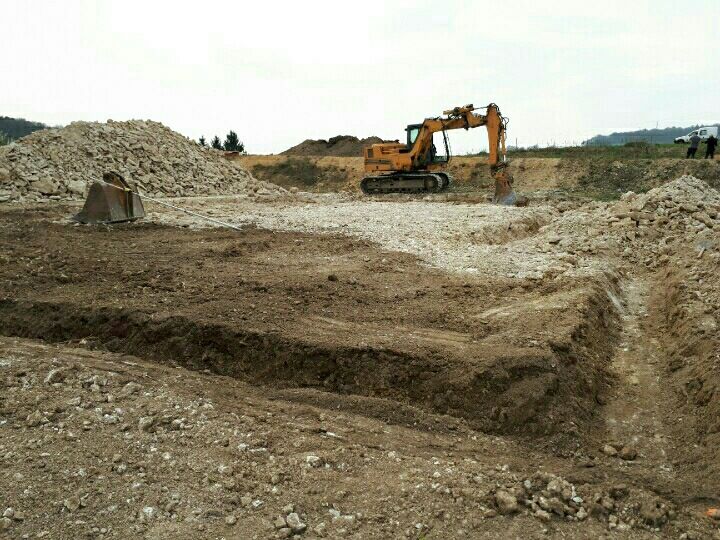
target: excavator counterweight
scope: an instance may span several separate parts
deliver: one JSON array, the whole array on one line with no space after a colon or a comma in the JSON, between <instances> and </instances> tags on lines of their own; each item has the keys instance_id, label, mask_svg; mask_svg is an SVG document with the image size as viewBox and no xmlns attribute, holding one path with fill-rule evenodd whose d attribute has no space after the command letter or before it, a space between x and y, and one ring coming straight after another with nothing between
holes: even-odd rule
<instances>
[{"instance_id":1,"label":"excavator counterweight","mask_svg":"<svg viewBox=\"0 0 720 540\"><path fill-rule=\"evenodd\" d=\"M497 105L492 103L486 107L486 115L475 113L476 109L472 104L443 111L443 116L425 119L421 124L413 124L406 126L407 138L405 145L399 142L375 144L364 149L364 164L366 173L374 173L367 176L361 181L361 190L367 194L394 193L430 193L442 191L448 188L451 182L451 176L443 170L447 165L451 156L446 132L455 129L469 129L486 125L489 142L489 163L495 183L494 202L507 205L516 204L517 198L512 187L512 176L507 169L507 162L505 158L505 135L507 119L502 116ZM433 140L433 133L442 132L445 155L439 155Z\"/></svg>"}]
</instances>

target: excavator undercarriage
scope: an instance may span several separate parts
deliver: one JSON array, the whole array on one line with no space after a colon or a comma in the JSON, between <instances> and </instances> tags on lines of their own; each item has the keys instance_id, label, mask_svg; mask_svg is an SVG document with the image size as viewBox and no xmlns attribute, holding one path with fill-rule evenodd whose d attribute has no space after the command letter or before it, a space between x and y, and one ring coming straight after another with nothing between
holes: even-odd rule
<instances>
[{"instance_id":1,"label":"excavator undercarriage","mask_svg":"<svg viewBox=\"0 0 720 540\"><path fill-rule=\"evenodd\" d=\"M396 172L388 174L372 176L368 176L362 179L360 187L364 194L408 193L436 193L447 190L452 181L452 177L446 172Z\"/></svg>"}]
</instances>

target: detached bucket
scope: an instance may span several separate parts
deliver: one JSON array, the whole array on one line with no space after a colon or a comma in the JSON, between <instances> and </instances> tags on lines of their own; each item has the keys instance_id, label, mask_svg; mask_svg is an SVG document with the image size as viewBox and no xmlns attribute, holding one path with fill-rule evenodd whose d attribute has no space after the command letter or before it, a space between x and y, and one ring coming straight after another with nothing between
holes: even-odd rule
<instances>
[{"instance_id":1,"label":"detached bucket","mask_svg":"<svg viewBox=\"0 0 720 540\"><path fill-rule=\"evenodd\" d=\"M87 224L114 223L136 220L145 216L143 205L139 196L133 192L129 183L120 174L109 172L103 175L104 183L96 182L91 185L83 209L76 215L72 219L78 222Z\"/></svg>"}]
</instances>

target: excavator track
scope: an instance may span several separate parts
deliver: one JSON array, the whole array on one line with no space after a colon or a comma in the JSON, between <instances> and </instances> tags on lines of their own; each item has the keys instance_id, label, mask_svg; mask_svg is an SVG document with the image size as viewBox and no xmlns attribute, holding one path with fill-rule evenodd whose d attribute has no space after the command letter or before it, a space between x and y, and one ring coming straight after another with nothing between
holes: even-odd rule
<instances>
[{"instance_id":1,"label":"excavator track","mask_svg":"<svg viewBox=\"0 0 720 540\"><path fill-rule=\"evenodd\" d=\"M416 172L418 173L394 173L390 174L364 177L360 185L362 192L368 195L377 194L400 193L437 193L446 190L449 186L451 182L451 176L445 173Z\"/></svg>"}]
</instances>

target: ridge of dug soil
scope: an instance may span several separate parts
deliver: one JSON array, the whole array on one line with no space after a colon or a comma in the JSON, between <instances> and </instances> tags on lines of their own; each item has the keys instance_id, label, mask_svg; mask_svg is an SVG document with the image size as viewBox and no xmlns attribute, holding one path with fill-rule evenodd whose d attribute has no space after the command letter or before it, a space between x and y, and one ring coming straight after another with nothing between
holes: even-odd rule
<instances>
[{"instance_id":1,"label":"ridge of dug soil","mask_svg":"<svg viewBox=\"0 0 720 540\"><path fill-rule=\"evenodd\" d=\"M380 137L372 136L361 139L357 137L349 135L337 135L327 140L321 139L316 140L308 139L282 152L281 155L292 156L331 156L354 157L361 156L364 148L371 145L384 142Z\"/></svg>"}]
</instances>

